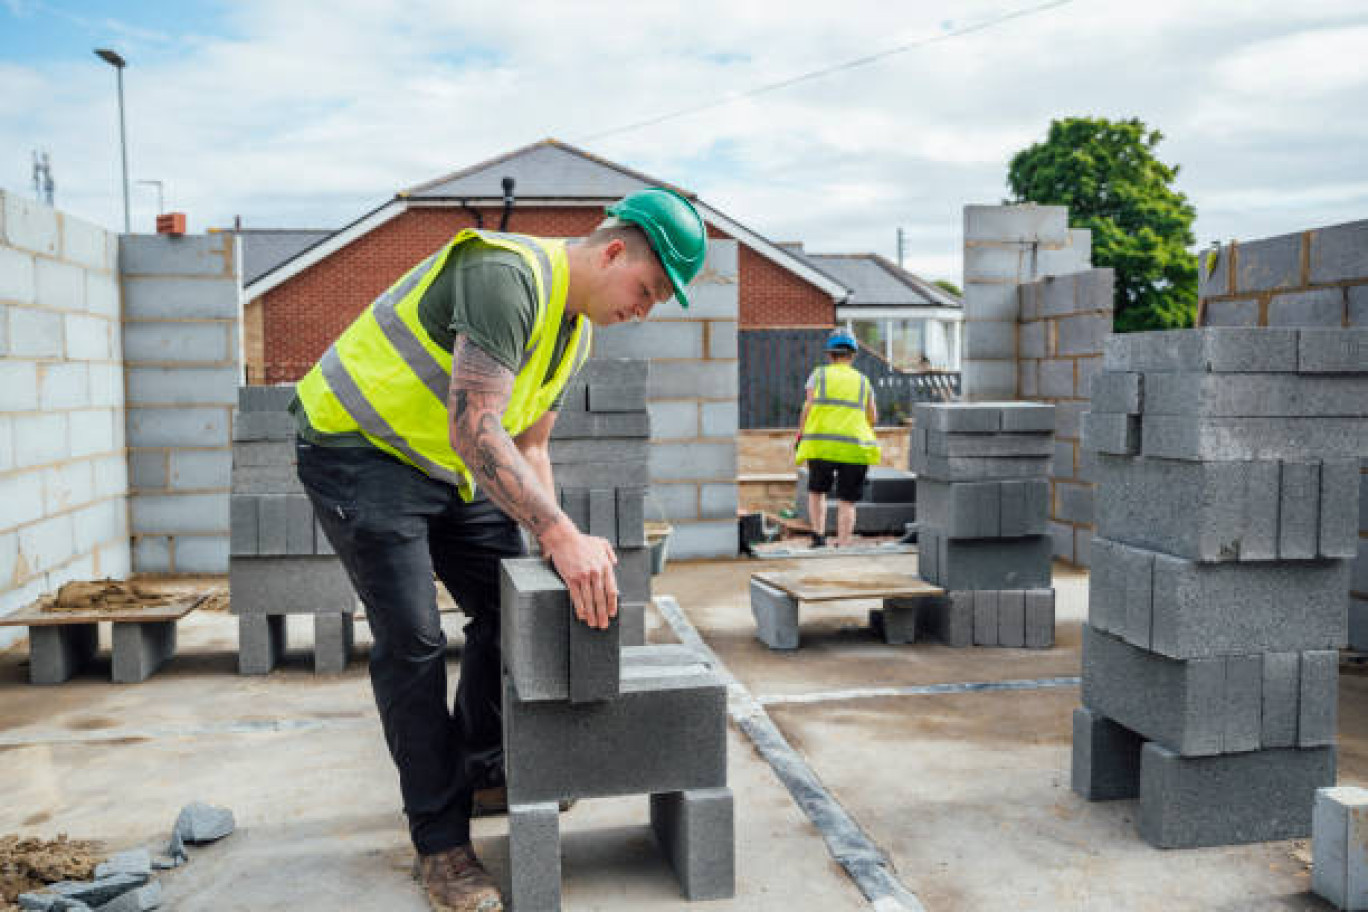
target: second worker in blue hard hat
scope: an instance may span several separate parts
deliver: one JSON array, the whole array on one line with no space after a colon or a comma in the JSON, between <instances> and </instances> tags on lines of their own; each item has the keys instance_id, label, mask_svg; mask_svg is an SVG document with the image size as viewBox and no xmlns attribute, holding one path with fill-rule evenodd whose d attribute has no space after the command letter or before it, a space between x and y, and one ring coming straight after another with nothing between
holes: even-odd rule
<instances>
[{"instance_id":1,"label":"second worker in blue hard hat","mask_svg":"<svg viewBox=\"0 0 1368 912\"><path fill-rule=\"evenodd\" d=\"M808 513L814 548L826 545L827 495L835 488L838 499L836 545L847 548L852 544L855 521L855 504L859 501L869 465L879 463L880 451L873 429L877 421L877 408L868 379L851 365L859 348L856 340L848 331L837 329L831 333L824 347L829 363L817 367L806 382L806 401L800 418L795 459L796 464L808 463Z\"/></svg>"}]
</instances>

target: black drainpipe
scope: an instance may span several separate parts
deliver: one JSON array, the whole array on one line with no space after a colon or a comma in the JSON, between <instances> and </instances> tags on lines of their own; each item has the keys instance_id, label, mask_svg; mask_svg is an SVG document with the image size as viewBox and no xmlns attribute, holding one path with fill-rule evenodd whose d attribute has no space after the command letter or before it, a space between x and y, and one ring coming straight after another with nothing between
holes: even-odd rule
<instances>
[{"instance_id":1,"label":"black drainpipe","mask_svg":"<svg viewBox=\"0 0 1368 912\"><path fill-rule=\"evenodd\" d=\"M503 210L500 223L500 231L505 233L508 229L508 225L514 204L514 193L515 179L511 177L506 176L502 178L502 186L504 195L503 202Z\"/></svg>"},{"instance_id":2,"label":"black drainpipe","mask_svg":"<svg viewBox=\"0 0 1368 912\"><path fill-rule=\"evenodd\" d=\"M464 210L471 215L474 221L476 229L483 229L483 218L480 212L469 205L467 200L461 199L461 205Z\"/></svg>"}]
</instances>

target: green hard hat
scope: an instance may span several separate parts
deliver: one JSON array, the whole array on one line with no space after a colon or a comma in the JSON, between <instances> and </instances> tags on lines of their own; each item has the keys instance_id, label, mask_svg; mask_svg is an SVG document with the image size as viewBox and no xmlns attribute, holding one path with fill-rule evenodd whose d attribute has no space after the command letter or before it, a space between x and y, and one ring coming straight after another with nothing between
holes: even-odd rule
<instances>
[{"instance_id":1,"label":"green hard hat","mask_svg":"<svg viewBox=\"0 0 1368 912\"><path fill-rule=\"evenodd\" d=\"M689 303L684 288L701 271L706 251L706 232L702 219L691 203L683 196L669 189L651 187L633 193L606 208L606 212L624 222L635 224L642 229L658 257L682 307L687 308Z\"/></svg>"}]
</instances>

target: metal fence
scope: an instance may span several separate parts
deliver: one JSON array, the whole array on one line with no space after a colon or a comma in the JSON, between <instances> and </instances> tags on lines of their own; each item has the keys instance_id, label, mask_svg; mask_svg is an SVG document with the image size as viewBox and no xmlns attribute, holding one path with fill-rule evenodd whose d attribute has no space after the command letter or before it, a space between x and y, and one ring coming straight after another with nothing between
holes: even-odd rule
<instances>
[{"instance_id":1,"label":"metal fence","mask_svg":"<svg viewBox=\"0 0 1368 912\"><path fill-rule=\"evenodd\" d=\"M816 329L747 330L739 332L739 393L740 425L742 429L791 428L797 426L804 400L804 385L812 370L826 361L822 348L830 330ZM878 356L863 348L858 353L853 366L870 379L882 424L897 424L911 418L914 403L951 400L959 397L960 377L959 373L914 373L898 371Z\"/></svg>"}]
</instances>

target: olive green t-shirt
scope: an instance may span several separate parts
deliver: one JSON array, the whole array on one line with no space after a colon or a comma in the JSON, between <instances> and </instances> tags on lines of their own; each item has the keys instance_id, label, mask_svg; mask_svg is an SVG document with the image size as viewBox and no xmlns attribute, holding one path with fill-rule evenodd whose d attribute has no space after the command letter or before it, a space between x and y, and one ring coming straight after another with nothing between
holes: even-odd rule
<instances>
[{"instance_id":1,"label":"olive green t-shirt","mask_svg":"<svg viewBox=\"0 0 1368 912\"><path fill-rule=\"evenodd\" d=\"M535 323L536 307L536 284L530 268L518 254L472 239L455 249L419 302L418 315L423 328L436 343L449 350L453 348L456 336L463 334L483 351L515 374L520 370ZM371 446L360 433L326 434L313 429L297 398L289 407L296 417L300 438L325 446ZM574 320L566 317L559 328L548 374L558 366L573 332ZM560 396L551 407L553 411L560 410Z\"/></svg>"}]
</instances>

